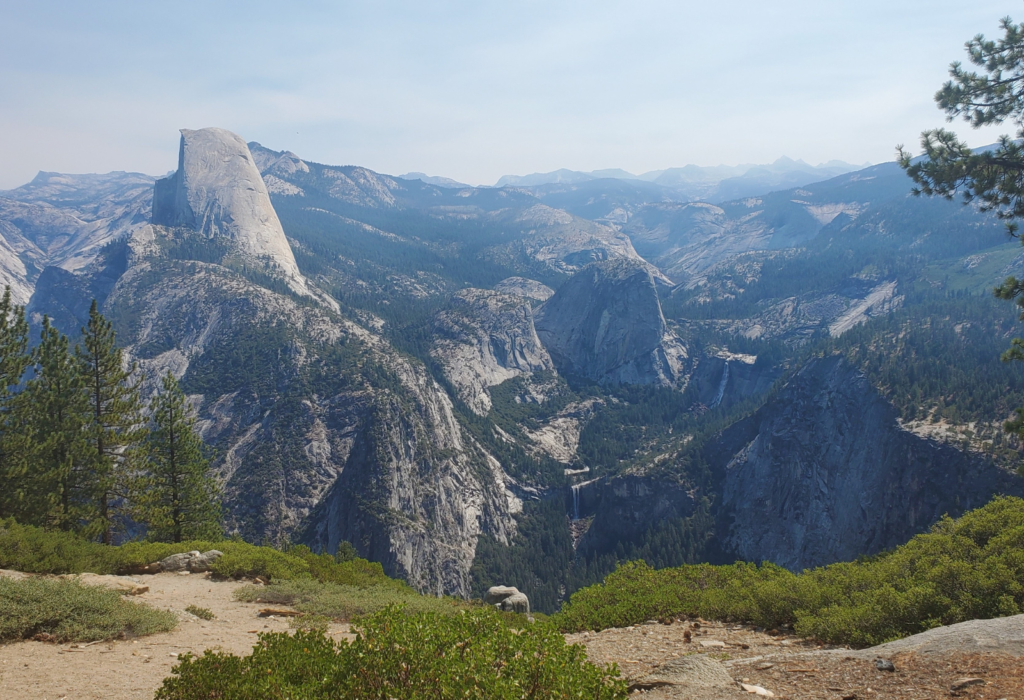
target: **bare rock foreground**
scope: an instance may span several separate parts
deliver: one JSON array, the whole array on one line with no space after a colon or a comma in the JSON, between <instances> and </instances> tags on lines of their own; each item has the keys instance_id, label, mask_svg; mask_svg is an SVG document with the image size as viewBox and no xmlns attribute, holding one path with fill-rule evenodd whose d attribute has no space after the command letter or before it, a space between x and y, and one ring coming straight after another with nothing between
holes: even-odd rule
<instances>
[{"instance_id":1,"label":"bare rock foreground","mask_svg":"<svg viewBox=\"0 0 1024 700\"><path fill-rule=\"evenodd\" d=\"M788 634L761 632L748 626L700 621L678 621L671 624L651 623L601 632L566 635L569 642L584 644L595 663L616 663L633 688L633 697L649 700L678 699L711 700L760 697L842 699L1012 698L1024 698L1024 619L1023 615L995 620L970 622L934 630L883 646L859 651L824 647ZM27 641L0 646L0 698L35 700L150 700L181 654L215 648L237 654L249 654L259 632L289 630L286 617L259 617L263 604L236 602L232 593L245 582L215 581L202 574L162 573L135 577L96 577L87 582L140 591L133 599L178 613L181 622L174 631L134 640L64 645ZM210 609L216 618L207 622L184 611L189 604ZM333 624L328 631L335 640L350 635L347 624ZM893 661L895 672L879 671L874 660L880 657Z\"/></svg>"}]
</instances>

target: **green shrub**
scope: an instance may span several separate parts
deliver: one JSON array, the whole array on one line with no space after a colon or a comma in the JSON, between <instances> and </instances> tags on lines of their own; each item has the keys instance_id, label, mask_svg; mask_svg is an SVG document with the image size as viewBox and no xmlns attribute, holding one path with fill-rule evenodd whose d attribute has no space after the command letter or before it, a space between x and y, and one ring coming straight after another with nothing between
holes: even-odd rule
<instances>
[{"instance_id":1,"label":"green shrub","mask_svg":"<svg viewBox=\"0 0 1024 700\"><path fill-rule=\"evenodd\" d=\"M520 631L507 626L493 609L479 609L456 615L429 613L412 614L392 606L354 625L357 635L353 642L334 642L320 632L298 631L293 637L286 634L263 634L251 656L242 658L208 650L202 657L185 656L156 694L157 700L196 700L212 698L290 698L310 700L402 698L515 700L558 698L626 699L626 684L618 678L618 670L600 668L587 661L583 646L566 644L563 636L550 626L538 625Z\"/></svg>"},{"instance_id":2,"label":"green shrub","mask_svg":"<svg viewBox=\"0 0 1024 700\"><path fill-rule=\"evenodd\" d=\"M422 595L405 585L395 586L393 581L378 585L360 586L325 583L308 579L286 580L266 586L246 586L235 591L235 598L244 602L260 602L277 605L285 605L307 614L327 617L339 621L347 621L356 617L377 612L391 605L402 605L410 612L430 612L452 615L468 607L467 603L449 598L436 598Z\"/></svg>"},{"instance_id":3,"label":"green shrub","mask_svg":"<svg viewBox=\"0 0 1024 700\"><path fill-rule=\"evenodd\" d=\"M754 623L766 627L793 625L797 633L831 643L867 646L966 620L1018 614L1024 610L1024 499L1000 496L987 505L955 520L945 517L930 530L891 552L853 562L836 564L794 574L770 564L694 565L655 571L642 562L624 564L600 584L577 591L552 621L565 631L578 631L636 624L647 619L683 615Z\"/></svg>"},{"instance_id":4,"label":"green shrub","mask_svg":"<svg viewBox=\"0 0 1024 700\"><path fill-rule=\"evenodd\" d=\"M62 642L122 639L168 631L175 627L177 619L173 613L154 609L144 605L128 601L119 593L102 587L86 586L74 580L35 578L15 580L0 577L0 642L32 638L38 635L49 641Z\"/></svg>"},{"instance_id":5,"label":"green shrub","mask_svg":"<svg viewBox=\"0 0 1024 700\"><path fill-rule=\"evenodd\" d=\"M309 632L314 632L327 633L331 620L331 618L325 616L304 614L299 616L290 618L288 627Z\"/></svg>"},{"instance_id":6,"label":"green shrub","mask_svg":"<svg viewBox=\"0 0 1024 700\"><path fill-rule=\"evenodd\" d=\"M237 540L211 541L193 541L174 544L167 543L132 542L119 546L109 546L90 541L73 534L21 525L9 519L0 521L0 567L38 574L92 573L105 574L126 574L176 553L217 549L225 555L211 565L212 574L225 578L254 578L258 576L266 580L313 578L320 581L361 587L376 586L390 586L397 590L412 591L404 582L393 580L385 575L380 564L352 557L351 546L341 551L340 556L314 554L305 546L292 547L286 552Z\"/></svg>"},{"instance_id":7,"label":"green shrub","mask_svg":"<svg viewBox=\"0 0 1024 700\"><path fill-rule=\"evenodd\" d=\"M73 534L57 531L45 531L40 528L19 525L11 519L0 520L0 568L12 569L29 573L52 574L92 572L102 574L114 573L114 564L110 556L110 548L103 545L85 540Z\"/></svg>"},{"instance_id":8,"label":"green shrub","mask_svg":"<svg viewBox=\"0 0 1024 700\"><path fill-rule=\"evenodd\" d=\"M204 620L211 620L215 619L215 615L210 609L193 605L187 605L184 611L194 616Z\"/></svg>"}]
</instances>

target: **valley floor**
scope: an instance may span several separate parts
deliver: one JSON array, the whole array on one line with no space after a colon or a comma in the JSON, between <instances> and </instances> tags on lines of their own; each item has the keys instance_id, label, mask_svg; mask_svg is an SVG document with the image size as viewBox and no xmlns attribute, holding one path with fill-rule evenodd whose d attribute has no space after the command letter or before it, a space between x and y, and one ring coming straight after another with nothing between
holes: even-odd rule
<instances>
[{"instance_id":1,"label":"valley floor","mask_svg":"<svg viewBox=\"0 0 1024 700\"><path fill-rule=\"evenodd\" d=\"M778 698L866 699L871 698L919 699L956 697L997 699L1024 697L1024 616L1007 620L966 624L978 626L989 645L978 645L979 632L947 633L941 643L915 648L905 643L880 652L895 663L895 673L877 670L874 650L859 652L823 647L787 634L772 635L749 626L707 622L652 623L602 632L567 635L568 642L585 644L593 662L617 664L625 677L636 686L633 696L647 700L674 698L716 699L758 697L742 691L732 680L769 690ZM74 645L28 641L0 646L0 698L34 700L149 700L177 661L177 655L217 648L236 654L249 654L258 632L288 630L287 619L257 617L264 604L235 602L233 592L244 583L215 581L203 575L163 574L131 579L150 589L136 598L153 606L178 612L181 622L174 631L133 640ZM724 682L717 687L694 688L681 677L678 684L642 687L642 680L674 660L698 653L721 664ZM183 612L189 604L210 609L216 617L208 622ZM349 635L348 625L334 623L328 632L336 639ZM953 692L954 684L967 678L980 679L974 684ZM1001 621L1002 625L995 636L987 631Z\"/></svg>"}]
</instances>

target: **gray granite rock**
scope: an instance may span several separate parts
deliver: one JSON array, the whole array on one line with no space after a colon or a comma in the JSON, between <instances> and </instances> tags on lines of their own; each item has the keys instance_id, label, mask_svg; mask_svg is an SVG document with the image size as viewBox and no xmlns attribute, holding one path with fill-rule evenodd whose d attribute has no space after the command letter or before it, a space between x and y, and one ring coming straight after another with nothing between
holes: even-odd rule
<instances>
[{"instance_id":1,"label":"gray granite rock","mask_svg":"<svg viewBox=\"0 0 1024 700\"><path fill-rule=\"evenodd\" d=\"M625 257L591 264L578 272L535 312L535 323L538 335L560 370L583 376L604 384L646 384L677 387L685 378L688 360L687 349L668 328L662 313L654 276L646 264Z\"/></svg>"}]
</instances>

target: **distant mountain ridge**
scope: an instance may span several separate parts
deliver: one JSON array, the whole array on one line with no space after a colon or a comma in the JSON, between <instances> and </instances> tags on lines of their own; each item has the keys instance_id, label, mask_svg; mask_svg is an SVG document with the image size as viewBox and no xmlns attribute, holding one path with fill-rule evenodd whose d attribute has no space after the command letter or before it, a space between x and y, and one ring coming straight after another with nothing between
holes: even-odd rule
<instances>
[{"instance_id":1,"label":"distant mountain ridge","mask_svg":"<svg viewBox=\"0 0 1024 700\"><path fill-rule=\"evenodd\" d=\"M813 166L801 160L794 160L784 156L769 164L752 164L708 166L690 165L646 172L638 176L621 169L604 169L587 172L564 169L543 173L534 173L527 175L504 175L494 186L535 187L554 184L572 185L594 180L609 179L650 182L673 191L687 199L705 199L709 201L720 201L810 184L871 166L869 164L855 165L836 160Z\"/></svg>"}]
</instances>

